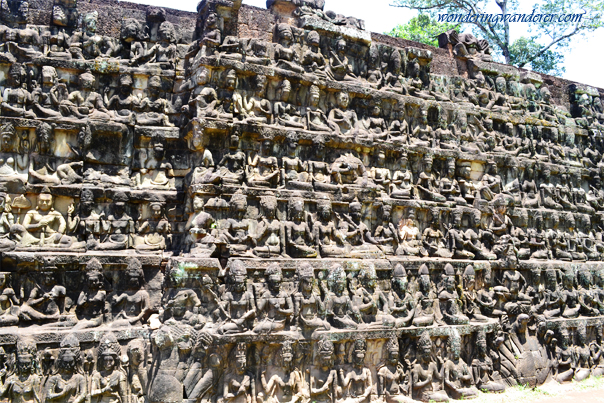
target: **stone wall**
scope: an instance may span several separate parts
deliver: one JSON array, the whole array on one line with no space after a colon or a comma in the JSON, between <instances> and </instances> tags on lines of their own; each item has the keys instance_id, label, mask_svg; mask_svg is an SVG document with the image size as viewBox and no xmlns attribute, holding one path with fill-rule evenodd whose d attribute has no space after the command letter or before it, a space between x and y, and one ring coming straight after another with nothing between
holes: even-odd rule
<instances>
[{"instance_id":1,"label":"stone wall","mask_svg":"<svg viewBox=\"0 0 604 403\"><path fill-rule=\"evenodd\" d=\"M195 14L126 3L4 0L0 8L0 347L0 395L9 401L122 402L351 402L461 399L523 383L565 382L603 374L604 259L602 166L604 117L599 89L494 63L485 49L460 41L443 50L367 32L361 20L324 11L321 0L274 0L266 11L227 0L204 0Z\"/></svg>"}]
</instances>

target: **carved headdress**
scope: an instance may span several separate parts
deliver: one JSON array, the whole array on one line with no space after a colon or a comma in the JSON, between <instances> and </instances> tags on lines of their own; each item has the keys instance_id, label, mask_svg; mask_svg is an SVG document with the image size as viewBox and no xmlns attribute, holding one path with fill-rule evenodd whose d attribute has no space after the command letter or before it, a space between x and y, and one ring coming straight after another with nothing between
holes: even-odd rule
<instances>
[{"instance_id":1,"label":"carved headdress","mask_svg":"<svg viewBox=\"0 0 604 403\"><path fill-rule=\"evenodd\" d=\"M112 332L107 332L102 337L98 347L97 356L99 360L106 355L110 355L114 357L117 363L117 359L121 354L121 347L118 342L115 336Z\"/></svg>"},{"instance_id":2,"label":"carved headdress","mask_svg":"<svg viewBox=\"0 0 604 403\"><path fill-rule=\"evenodd\" d=\"M430 332L424 331L421 335L418 341L418 349L421 350L428 350L432 348L432 342L429 333Z\"/></svg>"},{"instance_id":3,"label":"carved headdress","mask_svg":"<svg viewBox=\"0 0 604 403\"><path fill-rule=\"evenodd\" d=\"M296 273L298 277L299 278L314 278L314 269L309 263L305 262L297 266Z\"/></svg>"},{"instance_id":4,"label":"carved headdress","mask_svg":"<svg viewBox=\"0 0 604 403\"><path fill-rule=\"evenodd\" d=\"M397 263L394 268L393 273L393 278L402 278L407 277L407 274L405 269L403 265L399 263Z\"/></svg>"},{"instance_id":5,"label":"carved headdress","mask_svg":"<svg viewBox=\"0 0 604 403\"><path fill-rule=\"evenodd\" d=\"M386 344L386 346L385 347L387 352L396 352L398 355L399 349L399 343L397 338L395 337L391 337Z\"/></svg>"}]
</instances>

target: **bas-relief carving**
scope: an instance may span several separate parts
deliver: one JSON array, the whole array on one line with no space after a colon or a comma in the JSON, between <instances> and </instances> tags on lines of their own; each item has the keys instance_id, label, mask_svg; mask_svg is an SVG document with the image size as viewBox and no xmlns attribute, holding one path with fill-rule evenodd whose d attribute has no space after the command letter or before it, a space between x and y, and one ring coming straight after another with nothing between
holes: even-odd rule
<instances>
[{"instance_id":1,"label":"bas-relief carving","mask_svg":"<svg viewBox=\"0 0 604 403\"><path fill-rule=\"evenodd\" d=\"M272 42L239 36L235 27L238 10L207 1L200 7L194 43L186 43L187 31L161 9L149 8L145 21L123 17L118 38L97 33L104 16L64 0L53 3L52 27L29 26L29 2L6 0L0 11L0 69L4 75L0 108L0 248L4 273L0 273L0 394L9 401L107 401L301 402L358 403L379 401L471 399L480 391L499 392L516 383L580 380L602 374L603 254L602 132L604 119L599 91L576 83L568 87L569 105L563 106L537 76L493 71L483 40L449 31L438 38L467 69L469 78L431 74L431 51L366 42L362 21L323 11L322 1L289 1L300 24L276 23Z\"/></svg>"}]
</instances>

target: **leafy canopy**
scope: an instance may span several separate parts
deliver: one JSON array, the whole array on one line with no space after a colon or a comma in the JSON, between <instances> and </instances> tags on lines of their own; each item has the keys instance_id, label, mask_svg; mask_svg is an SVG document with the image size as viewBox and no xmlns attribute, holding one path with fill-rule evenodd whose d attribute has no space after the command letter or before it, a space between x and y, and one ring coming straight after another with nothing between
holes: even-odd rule
<instances>
[{"instance_id":1,"label":"leafy canopy","mask_svg":"<svg viewBox=\"0 0 604 403\"><path fill-rule=\"evenodd\" d=\"M451 29L455 29L459 30L461 24L439 23L428 15L424 14L420 14L410 19L408 23L403 25L399 25L386 34L388 35L426 44L433 46L438 47L438 41L437 36L442 33Z\"/></svg>"},{"instance_id":2,"label":"leafy canopy","mask_svg":"<svg viewBox=\"0 0 604 403\"><path fill-rule=\"evenodd\" d=\"M392 5L416 10L431 17L437 25L436 17L440 14L509 14L554 14L558 16L566 14L582 14L581 18L570 19L566 22L558 22L556 17L554 22L534 22L530 23L502 21L496 22L478 19L474 22L462 24L462 28L469 25L475 35L488 40L494 52L506 63L522 67L529 67L536 71L558 74L564 70L559 66L564 60L563 52L570 47L571 40L583 38L604 25L604 0L535 0L530 11L520 11L520 0L393 0ZM524 31L528 34L512 42L510 38L510 28ZM392 31L398 31L399 27Z\"/></svg>"}]
</instances>

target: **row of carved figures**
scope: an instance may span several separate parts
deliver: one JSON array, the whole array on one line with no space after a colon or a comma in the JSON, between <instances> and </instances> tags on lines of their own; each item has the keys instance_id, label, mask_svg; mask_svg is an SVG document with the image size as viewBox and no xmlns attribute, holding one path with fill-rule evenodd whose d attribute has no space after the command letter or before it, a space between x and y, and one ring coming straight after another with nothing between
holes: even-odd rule
<instances>
[{"instance_id":1,"label":"row of carved figures","mask_svg":"<svg viewBox=\"0 0 604 403\"><path fill-rule=\"evenodd\" d=\"M446 337L433 341L427 331L411 341L407 339L368 340L360 336L335 343L326 338L313 343L290 340L280 342L215 344L216 338L209 333L171 324L165 325L151 333L150 342L138 337L122 347L112 332L105 333L96 348L84 351L75 333L65 335L58 348L39 351L34 341L23 336L18 339L13 353L0 355L0 395L10 402L124 402L128 403L176 401L231 402L314 402L329 403L414 400L446 402L450 399L469 399L477 397L480 391L488 393L503 392L508 385L528 380L534 385L549 380L561 382L586 380L589 376L601 376L604 372L601 323L595 327L595 341L587 342L585 323L578 326L574 344L568 329L561 325L556 331L541 326L536 332L528 332L526 318L519 318L505 333L499 329L487 334L482 329L464 339L472 339L472 349L462 345L462 337L454 330Z\"/></svg>"},{"instance_id":2,"label":"row of carved figures","mask_svg":"<svg viewBox=\"0 0 604 403\"><path fill-rule=\"evenodd\" d=\"M93 257L80 277L67 278L53 271L43 271L38 274L22 275L17 293L11 287L17 277L7 280L7 274L2 274L1 326L38 324L46 328L67 328L82 329L149 325L154 328L160 323L177 322L218 335L249 334L298 334L308 337L329 329L352 330L381 330L481 323L492 323L522 314L528 320L564 318L593 317L604 315L603 271L546 268L532 270L528 280L516 269L505 270L495 279L489 266L482 265L478 271L470 264L460 273L449 263L442 267L437 280L424 263L410 281L404 266L396 264L386 278L379 278L372 263L365 265L358 273L345 271L340 264L335 264L328 270L316 273L308 261L299 265L294 278L285 278L279 263L273 263L264 271L264 280L255 275L254 281L248 280L246 264L239 260L232 260L228 272L221 272L217 278L207 273L197 277L175 262L161 296L158 290L147 289L141 262L135 258L129 259L127 269L118 276L104 269L99 261Z\"/></svg>"},{"instance_id":3,"label":"row of carved figures","mask_svg":"<svg viewBox=\"0 0 604 403\"><path fill-rule=\"evenodd\" d=\"M90 71L80 74L77 78L78 88L70 92L66 83L60 82L56 69L51 66L42 66L39 80L30 81L23 65L15 62L9 69L7 83L3 91L0 106L1 116L33 119L38 118L48 119L52 121L77 121L89 119L144 126L175 126L168 118L175 113L175 107L166 97L160 76L152 76L148 78L145 93L133 93L133 77L127 73L119 77L119 91L106 86L103 95L96 91L96 78Z\"/></svg>"},{"instance_id":4,"label":"row of carved figures","mask_svg":"<svg viewBox=\"0 0 604 403\"><path fill-rule=\"evenodd\" d=\"M279 188L336 193L345 188L361 187L374 190L385 197L440 202L449 202L462 206L476 206L481 203L488 203L499 195L507 195L514 199L514 205L529 208L544 208L591 214L602 209L602 193L600 175L601 163L590 170L593 176L587 191L583 188L584 184L581 169L577 167L557 167L558 174L552 174L553 167L545 162L509 160L500 167L493 159L481 164L485 171L477 176L471 161L427 153L422 155L404 150L394 153L377 150L373 155L351 152L335 152L321 139L315 139L311 147L300 145L294 132L289 133L284 142L279 144L269 140L262 141L257 152L253 149L246 152L240 148L240 138L236 135L231 136L228 151L223 151L220 161L215 162L212 151L203 146L203 135L200 130L194 130L190 137L190 147L199 152L193 156L189 185L215 184L232 185L243 185L265 188Z\"/></svg>"},{"instance_id":5,"label":"row of carved figures","mask_svg":"<svg viewBox=\"0 0 604 403\"><path fill-rule=\"evenodd\" d=\"M132 248L141 253L168 250L181 250L195 256L221 256L319 258L339 257L382 258L386 255L398 255L485 260L507 259L522 260L530 259L572 261L601 260L604 252L604 242L599 222L593 222L588 214L559 213L554 211L508 210L509 198L499 197L492 204L488 215L476 209L431 210L427 212L412 207L403 212L399 209L394 219L392 205L385 203L375 205L377 215L375 221L363 217L372 207L353 200L346 210L334 209L330 200L318 200L314 214L303 198L295 197L288 201L286 214L279 218L279 200L273 195L261 196L255 214L250 216L247 196L240 191L234 194L228 203L220 197L206 199L200 194L193 196L189 218L177 220L167 217L166 202L159 196L134 210L124 192L115 192L112 206L98 208L91 190L83 190L78 210L70 203L65 214L55 208L53 195L47 190L37 196L35 210L30 199L20 195L11 200L5 193L0 194L0 246L4 252L16 249L124 250ZM529 226L528 213L533 215Z\"/></svg>"},{"instance_id":6,"label":"row of carved figures","mask_svg":"<svg viewBox=\"0 0 604 403\"><path fill-rule=\"evenodd\" d=\"M229 216L223 216L218 209L228 206L223 200L216 198L207 201L208 208L204 209L204 198L197 194L192 201L192 214L185 228L188 233L182 247L193 255L215 256L225 247L231 256L261 257L325 258L334 257L378 258L386 255L398 255L486 260L503 259L525 259L575 261L600 260L604 249L601 230L593 228L589 214L561 214L549 211L539 212L533 216L532 227L528 227L528 210L514 210L516 220L512 220L504 199L497 199L490 217L476 210L455 209L446 214L433 210L419 220L415 208L409 208L406 213L393 220L392 206L388 204L377 205L377 218L373 225L363 219L363 205L356 201L350 203L348 212L336 211L329 200L317 200L315 214L308 213L303 199L293 198L288 203L287 220L277 218L278 202L274 196L262 196L259 203L260 211L255 219L247 216L248 202L245 194L235 193L229 203Z\"/></svg>"}]
</instances>

